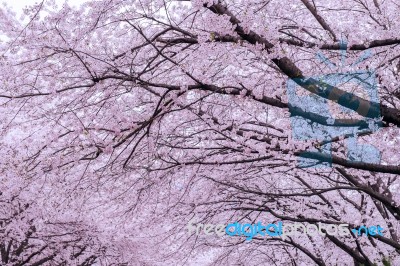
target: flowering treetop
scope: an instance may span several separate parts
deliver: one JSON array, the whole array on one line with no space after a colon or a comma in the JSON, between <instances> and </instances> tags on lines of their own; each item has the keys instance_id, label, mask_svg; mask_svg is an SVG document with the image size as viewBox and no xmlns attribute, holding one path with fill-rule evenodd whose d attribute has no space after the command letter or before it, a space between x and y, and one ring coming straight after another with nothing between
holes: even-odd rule
<instances>
[{"instance_id":1,"label":"flowering treetop","mask_svg":"<svg viewBox=\"0 0 400 266\"><path fill-rule=\"evenodd\" d=\"M106 0L85 2L78 10L66 4L59 8L51 1L45 1L25 9L26 23L20 22L6 6L0 10L0 77L1 125L4 190L9 192L7 203L23 204L34 201L28 208L31 219L17 219L18 215L9 214L11 223L23 222L26 232L3 231L6 246L18 235L29 236L33 220L43 224L42 232L52 232L54 222L65 221L71 234L86 236L72 240L79 247L91 246L82 257L72 249L53 248L65 253L60 257L51 257L51 253L34 250L36 262L45 258L59 262L77 259L83 265L96 263L161 264L212 262L221 264L245 262L249 265L281 263L296 261L309 265L399 263L399 161L400 91L398 87L399 69L398 4L394 1L359 0L325 1L298 0L294 1L228 1ZM194 215L204 222L256 221L260 218L271 221L281 220L311 224L348 224L352 229L364 224L379 225L387 229L384 235L369 238L304 236L247 242L242 238L198 238L181 230ZM325 139L312 138L298 139L291 122L294 115L303 119L307 133L322 125L329 127L358 126L355 132ZM365 92L360 74L351 76L357 83L345 79L330 85L328 76L371 72L379 99ZM364 159L362 147L369 144L379 153L379 160ZM318 167L299 167L299 156L308 152ZM288 92L289 82L294 82L294 95L308 99L303 106L295 105ZM313 108L317 99L326 103L326 109ZM380 127L373 130L366 118L372 118ZM166 251L152 255L160 246ZM4 263L12 263L6 256L2 256ZM13 253L5 248L2 254Z\"/></svg>"}]
</instances>

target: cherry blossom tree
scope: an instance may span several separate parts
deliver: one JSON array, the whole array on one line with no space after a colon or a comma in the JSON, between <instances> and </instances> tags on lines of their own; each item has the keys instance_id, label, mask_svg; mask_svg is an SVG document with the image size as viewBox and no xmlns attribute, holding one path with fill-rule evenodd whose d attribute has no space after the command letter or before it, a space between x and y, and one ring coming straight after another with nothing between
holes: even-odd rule
<instances>
[{"instance_id":1,"label":"cherry blossom tree","mask_svg":"<svg viewBox=\"0 0 400 266\"><path fill-rule=\"evenodd\" d=\"M2 150L0 244L2 262L11 265L53 265L58 264L101 265L400 265L399 127L400 123L400 90L398 84L400 66L398 4L395 0L344 0L340 1L304 0L231 1L213 0L174 1L164 0L100 0L86 2L78 9L47 0L25 9L23 18L19 18L5 5L0 11L1 142ZM188 235L187 223L194 218L203 223L255 223L259 221L329 225L348 224L351 230L364 225L379 225L385 229L384 235L367 236L297 235L284 239L280 237L256 238L249 242L244 237ZM307 138L303 135L322 128L339 128L342 133L351 127L358 129L327 138ZM353 73L369 73L379 100L363 91L361 76ZM351 79L333 83L328 78L352 72ZM294 86L294 95L308 100L301 106L291 99L290 84ZM328 109L319 109L313 102L325 102ZM304 158L315 164L304 168ZM305 123L303 127L293 122L296 118Z\"/></svg>"}]
</instances>

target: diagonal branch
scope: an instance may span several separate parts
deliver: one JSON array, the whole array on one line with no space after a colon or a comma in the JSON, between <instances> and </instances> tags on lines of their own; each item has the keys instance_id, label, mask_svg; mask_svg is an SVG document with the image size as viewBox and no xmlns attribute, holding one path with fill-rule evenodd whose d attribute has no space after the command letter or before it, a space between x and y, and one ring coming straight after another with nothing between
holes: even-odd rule
<instances>
[{"instance_id":1,"label":"diagonal branch","mask_svg":"<svg viewBox=\"0 0 400 266\"><path fill-rule=\"evenodd\" d=\"M302 2L312 14L319 23L325 30L329 32L335 42L337 41L337 38L334 32L327 23L317 12L316 8L309 3L308 0L301 0Z\"/></svg>"},{"instance_id":2,"label":"diagonal branch","mask_svg":"<svg viewBox=\"0 0 400 266\"><path fill-rule=\"evenodd\" d=\"M284 74L295 81L299 85L310 92L326 99L333 100L342 106L352 110L363 116L374 118L376 118L379 110L384 122L396 124L400 128L400 111L394 108L389 107L382 104L371 102L323 82L317 82L311 78L307 79L299 68L287 57L275 58L272 60ZM217 14L222 15L226 15L230 17L230 22L236 26L235 31L241 38L252 44L262 44L267 52L271 54L271 49L275 46L264 38L252 31L245 32L243 28L240 25L240 21L224 6L219 2L210 6L205 5L208 9Z\"/></svg>"}]
</instances>

